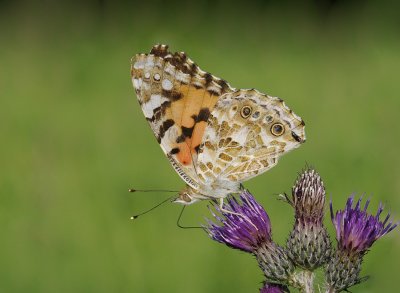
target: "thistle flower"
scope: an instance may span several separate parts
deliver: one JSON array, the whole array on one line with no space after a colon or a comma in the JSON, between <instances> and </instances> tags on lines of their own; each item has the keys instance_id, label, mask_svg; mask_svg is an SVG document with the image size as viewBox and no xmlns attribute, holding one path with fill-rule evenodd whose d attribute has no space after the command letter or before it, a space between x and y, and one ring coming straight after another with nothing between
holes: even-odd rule
<instances>
[{"instance_id":1,"label":"thistle flower","mask_svg":"<svg viewBox=\"0 0 400 293\"><path fill-rule=\"evenodd\" d=\"M260 293L280 293L289 292L287 287L283 285L275 284L273 284L265 282L263 288L260 289Z\"/></svg>"},{"instance_id":2,"label":"thistle flower","mask_svg":"<svg viewBox=\"0 0 400 293\"><path fill-rule=\"evenodd\" d=\"M235 197L228 197L228 204L225 208L227 212L221 211L219 206L214 205L215 210L219 213L223 215L224 219L220 217L211 211L211 212L215 219L223 225L221 226L208 221L209 226L208 230L210 237L214 240L225 244L233 248L252 253L260 247L262 243L271 242L271 225L269 217L263 207L257 203L252 195L248 191L244 191L240 196L241 202L240 204Z\"/></svg>"},{"instance_id":3,"label":"thistle flower","mask_svg":"<svg viewBox=\"0 0 400 293\"><path fill-rule=\"evenodd\" d=\"M334 216L332 202L330 204L331 218L336 231L337 246L337 250L336 254L329 263L327 269L327 282L331 288L338 292L363 281L366 278L359 278L359 274L361 269L362 258L373 244L377 240L397 227L398 223L393 223L390 219L389 213L382 222L379 217L383 211L383 207L381 203L375 216L367 213L367 209L370 201L368 199L362 210L361 205L362 197L358 200L353 208L354 196L348 197L348 199L344 210L337 211Z\"/></svg>"},{"instance_id":4,"label":"thistle flower","mask_svg":"<svg viewBox=\"0 0 400 293\"><path fill-rule=\"evenodd\" d=\"M366 211L371 200L367 200L362 211L361 206L362 197L358 201L353 209L354 195L348 198L345 209L342 211L338 211L334 217L332 202L330 204L331 214L331 218L336 230L336 237L338 241L338 250L345 251L350 254L357 253L365 253L372 245L379 238L393 230L398 225L390 220L390 212L386 217L383 222L379 219L382 212L383 212L383 207L381 203L379 206L375 216L367 214Z\"/></svg>"},{"instance_id":5,"label":"thistle flower","mask_svg":"<svg viewBox=\"0 0 400 293\"><path fill-rule=\"evenodd\" d=\"M287 252L290 258L298 265L309 270L313 270L326 263L331 255L331 242L328 234L323 224L325 197L325 188L320 176L314 169L308 168L299 176L292 189L292 199L287 201L294 207L295 213L295 221L293 229L287 241Z\"/></svg>"},{"instance_id":6,"label":"thistle flower","mask_svg":"<svg viewBox=\"0 0 400 293\"><path fill-rule=\"evenodd\" d=\"M261 205L257 203L252 195L246 190L240 194L240 202L233 196L228 197L228 203L222 211L215 203L214 208L221 217L215 213L211 212L217 223L208 220L208 226L206 230L212 239L236 249L251 253L255 256L261 269L266 277L267 281L274 283L282 283L287 284L291 283L291 275L294 271L294 267L292 263L285 253L284 249L279 246L272 241L271 232L271 225L269 217Z\"/></svg>"}]
</instances>

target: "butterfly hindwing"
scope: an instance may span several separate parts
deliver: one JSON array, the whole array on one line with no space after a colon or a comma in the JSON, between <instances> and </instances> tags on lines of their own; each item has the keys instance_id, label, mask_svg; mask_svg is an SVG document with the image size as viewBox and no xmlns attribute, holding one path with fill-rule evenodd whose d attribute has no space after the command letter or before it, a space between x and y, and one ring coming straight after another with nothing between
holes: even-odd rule
<instances>
[{"instance_id":1,"label":"butterfly hindwing","mask_svg":"<svg viewBox=\"0 0 400 293\"><path fill-rule=\"evenodd\" d=\"M238 90L238 91L224 95L212 111L201 148L198 160L199 167L198 172L200 179L221 182L231 181L242 182L260 174L275 166L280 156L297 147L305 140L304 129L304 122L287 107L281 99L262 94L255 90ZM272 127L283 127L283 132L278 134Z\"/></svg>"}]
</instances>

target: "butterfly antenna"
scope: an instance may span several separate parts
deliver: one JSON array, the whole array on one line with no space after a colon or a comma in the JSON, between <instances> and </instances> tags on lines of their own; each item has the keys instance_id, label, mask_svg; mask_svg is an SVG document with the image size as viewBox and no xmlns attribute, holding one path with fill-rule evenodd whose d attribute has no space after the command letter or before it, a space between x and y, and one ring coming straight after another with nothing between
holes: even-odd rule
<instances>
[{"instance_id":1,"label":"butterfly antenna","mask_svg":"<svg viewBox=\"0 0 400 293\"><path fill-rule=\"evenodd\" d=\"M159 189L155 190L149 190L151 189L147 190L139 189L130 188L129 190L128 188L128 191L133 193L134 192L172 192L177 193L180 191L172 190L163 190Z\"/></svg>"},{"instance_id":2,"label":"butterfly antenna","mask_svg":"<svg viewBox=\"0 0 400 293\"><path fill-rule=\"evenodd\" d=\"M137 219L138 217L147 213L155 209L160 206L169 201L171 202L176 199L174 198L176 197L168 197L168 198L159 203L151 208L143 212L138 214L131 217L130 219L133 220Z\"/></svg>"},{"instance_id":3,"label":"butterfly antenna","mask_svg":"<svg viewBox=\"0 0 400 293\"><path fill-rule=\"evenodd\" d=\"M177 225L179 228L186 229L192 229L196 228L197 229L199 228L204 229L204 227L200 226L182 226L180 223L180 221L186 206L184 205L182 208L177 220Z\"/></svg>"}]
</instances>

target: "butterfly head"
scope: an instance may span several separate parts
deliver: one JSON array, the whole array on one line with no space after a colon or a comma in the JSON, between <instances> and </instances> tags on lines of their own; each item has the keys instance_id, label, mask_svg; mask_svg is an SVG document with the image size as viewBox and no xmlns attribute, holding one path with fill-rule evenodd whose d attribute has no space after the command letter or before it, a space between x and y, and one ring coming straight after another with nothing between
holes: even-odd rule
<instances>
[{"instance_id":1,"label":"butterfly head","mask_svg":"<svg viewBox=\"0 0 400 293\"><path fill-rule=\"evenodd\" d=\"M195 189L189 186L188 186L179 192L178 196L174 201L175 203L179 203L185 205L190 205L198 201L203 198Z\"/></svg>"}]
</instances>

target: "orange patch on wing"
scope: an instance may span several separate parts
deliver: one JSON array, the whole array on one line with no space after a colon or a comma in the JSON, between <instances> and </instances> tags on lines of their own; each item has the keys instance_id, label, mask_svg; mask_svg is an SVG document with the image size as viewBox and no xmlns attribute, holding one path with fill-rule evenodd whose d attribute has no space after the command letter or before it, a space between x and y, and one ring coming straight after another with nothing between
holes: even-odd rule
<instances>
[{"instance_id":1,"label":"orange patch on wing","mask_svg":"<svg viewBox=\"0 0 400 293\"><path fill-rule=\"evenodd\" d=\"M214 107L217 102L219 98L219 96L217 95L213 95L208 92L206 92L206 94L204 96L202 108L209 108L210 112L214 109Z\"/></svg>"},{"instance_id":2,"label":"orange patch on wing","mask_svg":"<svg viewBox=\"0 0 400 293\"><path fill-rule=\"evenodd\" d=\"M195 153L195 148L199 146L201 143L203 139L204 133L207 126L207 121L200 121L194 125L194 127L190 144L192 153ZM210 112L212 111L219 97L220 96L213 95L211 94L207 91L205 91L202 101L201 107L200 108L196 115L198 115L200 111L200 109L204 108L208 108Z\"/></svg>"},{"instance_id":3,"label":"orange patch on wing","mask_svg":"<svg viewBox=\"0 0 400 293\"><path fill-rule=\"evenodd\" d=\"M188 165L191 164L192 160L192 158L189 146L187 142L183 142L178 144L179 152L177 155L177 157L178 161L184 165Z\"/></svg>"},{"instance_id":4,"label":"orange patch on wing","mask_svg":"<svg viewBox=\"0 0 400 293\"><path fill-rule=\"evenodd\" d=\"M207 122L201 121L196 124L194 128L191 140L191 149L192 153L195 153L195 148L201 144L205 130L205 129L207 126Z\"/></svg>"},{"instance_id":5,"label":"orange patch on wing","mask_svg":"<svg viewBox=\"0 0 400 293\"><path fill-rule=\"evenodd\" d=\"M192 117L193 115L197 115L202 107L203 101L203 97L205 93L205 88L196 89L193 85L186 86L188 85L181 85L181 93L183 94L183 98L182 98L185 102L183 111L181 119L181 125L185 127L189 128L193 127L195 122Z\"/></svg>"},{"instance_id":6,"label":"orange patch on wing","mask_svg":"<svg viewBox=\"0 0 400 293\"><path fill-rule=\"evenodd\" d=\"M212 111L219 97L219 96L211 94L203 88L198 89L192 85L185 85L181 84L179 91L182 95L182 98L176 101L172 102L170 109L167 110L167 116L171 115L173 118L177 126L182 126L186 128L194 128L191 137L186 137L184 142L177 144L179 151L176 155L177 160L184 165L192 164L193 156L197 156L196 148L201 144L207 124L208 125L206 121L201 121L197 122L192 118L198 116L202 108L208 108L210 112Z\"/></svg>"},{"instance_id":7,"label":"orange patch on wing","mask_svg":"<svg viewBox=\"0 0 400 293\"><path fill-rule=\"evenodd\" d=\"M195 122L192 117L193 115L197 116L202 108L207 108L212 111L219 97L219 96L211 94L203 88L198 89L192 85L186 85L182 84L179 88L179 92L183 95L178 101L173 101L170 108L176 125L185 127L189 128L193 127Z\"/></svg>"}]
</instances>

